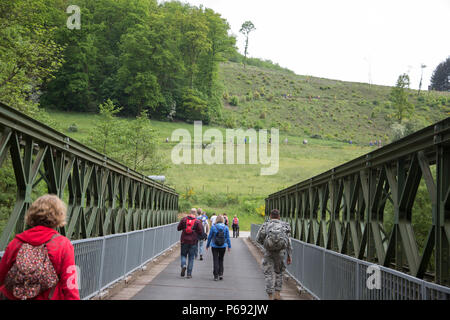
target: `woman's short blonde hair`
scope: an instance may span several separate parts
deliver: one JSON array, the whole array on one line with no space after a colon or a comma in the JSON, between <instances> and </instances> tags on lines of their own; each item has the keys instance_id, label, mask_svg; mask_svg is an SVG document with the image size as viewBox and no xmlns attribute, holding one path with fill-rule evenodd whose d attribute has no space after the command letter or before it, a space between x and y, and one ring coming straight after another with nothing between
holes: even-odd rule
<instances>
[{"instance_id":1,"label":"woman's short blonde hair","mask_svg":"<svg viewBox=\"0 0 450 320\"><path fill-rule=\"evenodd\" d=\"M67 209L65 204L60 198L55 195L51 194L47 194L36 199L31 205L26 214L25 218L26 224L32 227L39 226L45 226L50 228L63 227L66 223L66 213Z\"/></svg>"},{"instance_id":2,"label":"woman's short blonde hair","mask_svg":"<svg viewBox=\"0 0 450 320\"><path fill-rule=\"evenodd\" d=\"M218 223L224 223L224 219L222 215L218 215L220 216L217 216L215 223L217 224Z\"/></svg>"}]
</instances>

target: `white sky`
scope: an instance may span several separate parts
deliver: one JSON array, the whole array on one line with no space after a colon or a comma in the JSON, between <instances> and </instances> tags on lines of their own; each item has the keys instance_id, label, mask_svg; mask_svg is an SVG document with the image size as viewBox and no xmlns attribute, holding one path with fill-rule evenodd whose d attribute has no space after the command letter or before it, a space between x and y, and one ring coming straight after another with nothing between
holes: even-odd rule
<instances>
[{"instance_id":1,"label":"white sky","mask_svg":"<svg viewBox=\"0 0 450 320\"><path fill-rule=\"evenodd\" d=\"M411 88L418 89L422 63L428 67L424 69L422 89L427 89L433 69L450 55L450 0L287 0L183 0L197 6L201 4L221 14L230 24L232 33L237 35L237 45L240 52L244 53L244 36L238 32L243 22L249 20L253 22L256 28L249 36L249 56L271 60L301 75L309 75L326 78L393 86L401 73L408 72L411 80Z\"/></svg>"}]
</instances>

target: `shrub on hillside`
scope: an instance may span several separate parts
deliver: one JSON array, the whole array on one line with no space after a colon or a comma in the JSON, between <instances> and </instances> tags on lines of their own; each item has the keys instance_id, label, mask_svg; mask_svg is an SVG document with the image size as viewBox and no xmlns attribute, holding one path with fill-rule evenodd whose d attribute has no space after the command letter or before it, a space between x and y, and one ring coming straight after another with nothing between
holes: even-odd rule
<instances>
[{"instance_id":1,"label":"shrub on hillside","mask_svg":"<svg viewBox=\"0 0 450 320\"><path fill-rule=\"evenodd\" d=\"M236 119L234 115L235 114L230 114L224 117L224 124L226 128L235 128L236 126Z\"/></svg>"},{"instance_id":2,"label":"shrub on hillside","mask_svg":"<svg viewBox=\"0 0 450 320\"><path fill-rule=\"evenodd\" d=\"M179 113L187 120L195 121L196 120L200 120L206 123L209 123L210 119L209 107L208 106L207 101L200 92L196 90L188 89L183 97L182 105L181 109Z\"/></svg>"},{"instance_id":3,"label":"shrub on hillside","mask_svg":"<svg viewBox=\"0 0 450 320\"><path fill-rule=\"evenodd\" d=\"M229 100L230 105L234 106L238 106L239 102L239 98L235 95L233 95L230 100L230 102Z\"/></svg>"},{"instance_id":4,"label":"shrub on hillside","mask_svg":"<svg viewBox=\"0 0 450 320\"><path fill-rule=\"evenodd\" d=\"M78 132L78 129L76 124L74 122L70 127L69 125L68 131L71 132Z\"/></svg>"},{"instance_id":5,"label":"shrub on hillside","mask_svg":"<svg viewBox=\"0 0 450 320\"><path fill-rule=\"evenodd\" d=\"M406 132L406 127L403 125L399 123L395 123L391 125L392 135L392 141L396 141L404 137Z\"/></svg>"}]
</instances>

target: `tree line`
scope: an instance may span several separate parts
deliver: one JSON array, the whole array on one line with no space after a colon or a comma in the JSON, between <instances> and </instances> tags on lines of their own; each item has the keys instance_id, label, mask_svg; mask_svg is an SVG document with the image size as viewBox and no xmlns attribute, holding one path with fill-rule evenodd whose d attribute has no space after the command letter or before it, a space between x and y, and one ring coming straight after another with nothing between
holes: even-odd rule
<instances>
[{"instance_id":1,"label":"tree line","mask_svg":"<svg viewBox=\"0 0 450 320\"><path fill-rule=\"evenodd\" d=\"M81 0L76 3L81 9L81 29L68 29L65 22L69 16L66 12L67 2L59 0L4 0L0 5L0 38L2 49L2 66L0 82L0 92L2 99L14 106L26 105L33 101L45 108L69 111L96 112L99 105L109 99L122 108L120 114L124 116L139 116L143 110L156 119L177 118L185 120L202 120L208 123L214 117L220 117L222 102L222 89L217 79L219 63L236 55L235 38L229 34L229 24L217 13L210 9L174 2L166 2L158 4L156 0ZM6 95L17 98L3 99Z\"/></svg>"}]
</instances>

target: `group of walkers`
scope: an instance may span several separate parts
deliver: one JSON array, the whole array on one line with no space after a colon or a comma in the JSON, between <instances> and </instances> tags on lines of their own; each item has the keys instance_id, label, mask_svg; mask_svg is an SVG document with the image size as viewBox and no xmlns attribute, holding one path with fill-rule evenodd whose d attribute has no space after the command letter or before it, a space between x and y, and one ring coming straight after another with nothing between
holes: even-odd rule
<instances>
[{"instance_id":1,"label":"group of walkers","mask_svg":"<svg viewBox=\"0 0 450 320\"><path fill-rule=\"evenodd\" d=\"M204 250L208 251L211 246L213 261L213 271L214 281L223 280L224 266L224 258L227 246L230 253L231 249L231 244L229 230L229 220L226 213L218 216L213 213L210 218L211 226L209 224L207 214L200 209L191 208L189 215L183 218L179 223L177 229L182 232L180 240L181 244L181 277L192 278L192 272L194 264L194 260L199 257L202 262ZM233 219L233 237L237 237L239 230L239 221L236 215ZM203 247L206 240L206 248Z\"/></svg>"},{"instance_id":2,"label":"group of walkers","mask_svg":"<svg viewBox=\"0 0 450 320\"><path fill-rule=\"evenodd\" d=\"M230 253L231 249L231 244L228 225L228 218L226 214L217 216L213 213L210 219L211 225L209 229L208 219L205 213L200 209L193 208L188 216L183 218L178 225L178 230L182 231L181 238L181 277L184 277L187 270L187 278L192 278L192 273L194 264L194 260L198 254L203 261L203 243L206 239L206 252L211 247L213 259L213 271L214 281L223 280L224 268L224 258L227 246ZM256 237L256 241L264 247L264 255L262 264L265 281L266 290L269 300L280 300L283 280L283 273L292 260L292 246L290 238L291 228L289 224L280 220L280 213L278 209L273 209L270 214L270 219L265 222L259 230ZM232 223L233 229L233 237L239 236L239 219L235 216Z\"/></svg>"},{"instance_id":3,"label":"group of walkers","mask_svg":"<svg viewBox=\"0 0 450 320\"><path fill-rule=\"evenodd\" d=\"M74 248L69 239L58 233L57 228L66 225L66 206L62 200L55 195L43 195L32 203L25 215L25 222L30 228L16 236L8 245L0 262L0 300L79 300L78 277L75 261ZM182 231L181 238L181 276L191 278L195 259L203 260L204 250L211 248L213 259L213 271L214 281L223 280L224 270L224 257L227 249L231 252L231 245L228 218L226 214L217 216L213 214L210 219L210 225L206 213L201 210L193 208L188 216L180 220L177 230ZM280 220L280 212L275 208L270 214L270 219L261 226L256 237L256 241L264 246L263 270L268 298L275 300L280 299L284 271L286 267L285 263L290 264L292 248L290 238L290 225ZM239 237L239 219L235 216L232 221L233 237ZM206 248L203 247L206 240Z\"/></svg>"}]
</instances>

